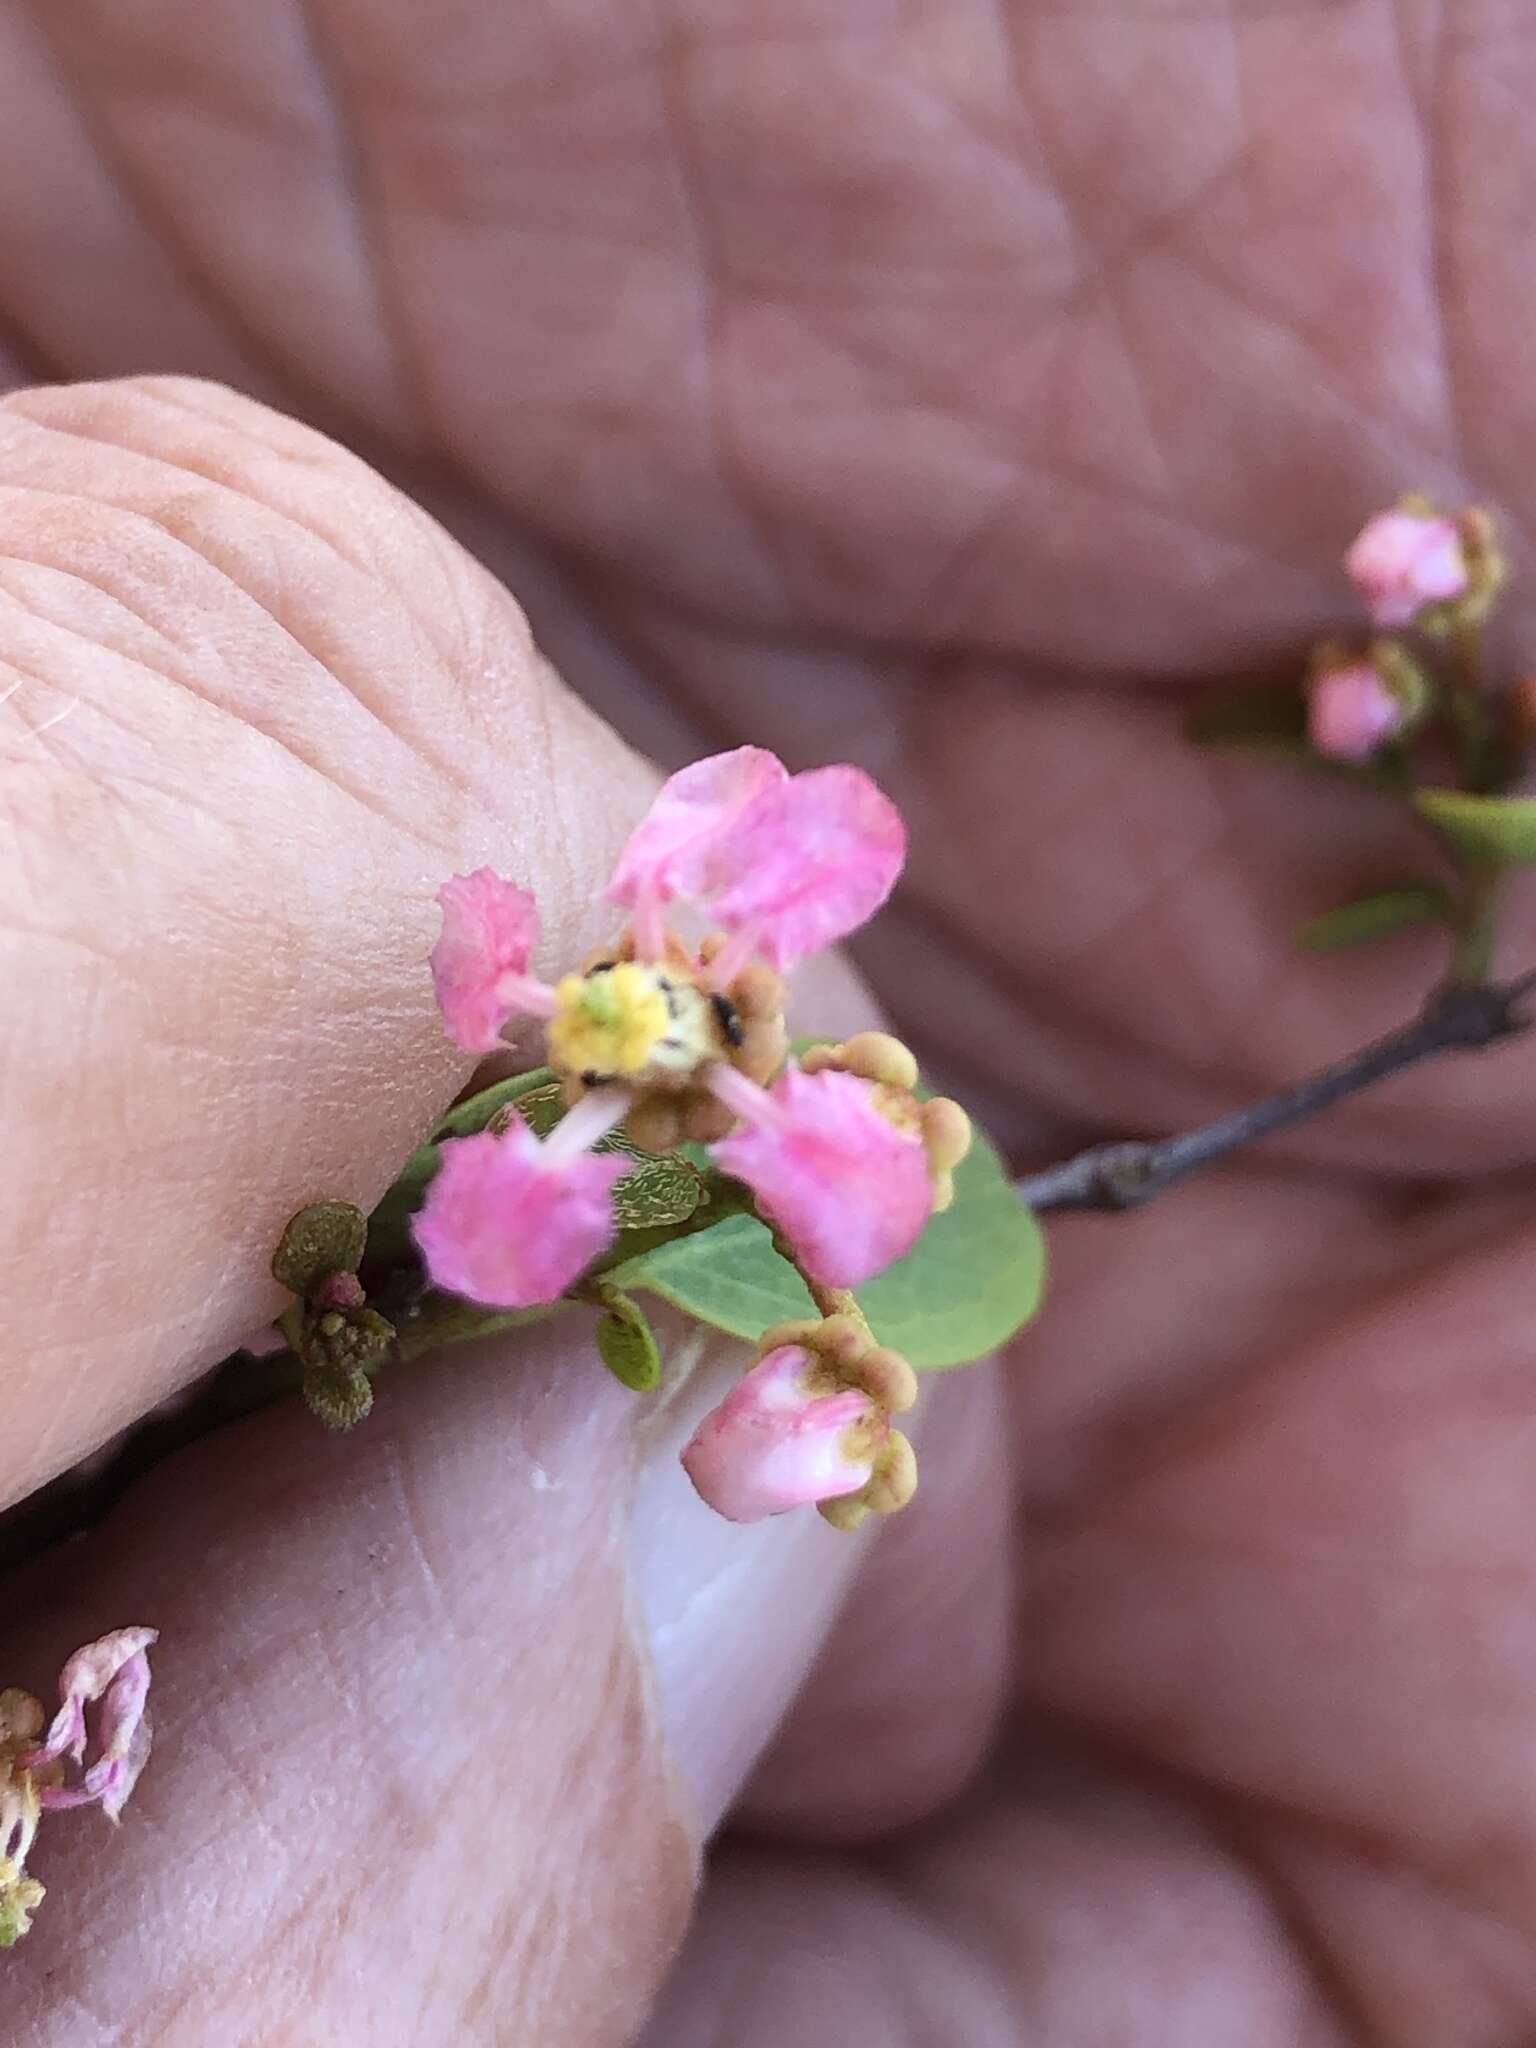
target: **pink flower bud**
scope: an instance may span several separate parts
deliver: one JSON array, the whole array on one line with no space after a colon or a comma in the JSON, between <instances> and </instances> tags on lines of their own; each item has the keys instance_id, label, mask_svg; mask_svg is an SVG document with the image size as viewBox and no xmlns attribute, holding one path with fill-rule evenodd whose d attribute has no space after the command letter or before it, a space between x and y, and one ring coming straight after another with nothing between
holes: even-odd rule
<instances>
[{"instance_id":1,"label":"pink flower bud","mask_svg":"<svg viewBox=\"0 0 1536 2048\"><path fill-rule=\"evenodd\" d=\"M823 1364L800 1346L788 1345L770 1351L704 1419L680 1459L700 1498L728 1520L745 1524L804 1505L840 1498L861 1490L871 1479L875 1457L889 1435L889 1418L867 1394L852 1389L828 1393L811 1391L811 1374L826 1372Z\"/></svg>"},{"instance_id":2,"label":"pink flower bud","mask_svg":"<svg viewBox=\"0 0 1536 2048\"><path fill-rule=\"evenodd\" d=\"M1470 587L1469 567L1461 533L1454 521L1425 513L1397 510L1381 513L1368 522L1347 553L1344 564L1375 625L1388 629L1408 625L1428 606L1465 597Z\"/></svg>"},{"instance_id":3,"label":"pink flower bud","mask_svg":"<svg viewBox=\"0 0 1536 2048\"><path fill-rule=\"evenodd\" d=\"M1403 720L1403 708L1371 661L1362 660L1321 670L1312 680L1308 696L1308 736L1315 751L1326 758L1351 763L1368 761L1384 741L1399 729Z\"/></svg>"}]
</instances>

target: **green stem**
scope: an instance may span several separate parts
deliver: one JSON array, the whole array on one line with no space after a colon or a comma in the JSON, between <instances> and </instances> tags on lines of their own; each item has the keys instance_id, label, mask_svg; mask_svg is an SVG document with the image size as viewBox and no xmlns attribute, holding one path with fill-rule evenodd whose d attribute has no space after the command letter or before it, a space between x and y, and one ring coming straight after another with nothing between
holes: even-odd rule
<instances>
[{"instance_id":1,"label":"green stem","mask_svg":"<svg viewBox=\"0 0 1536 2048\"><path fill-rule=\"evenodd\" d=\"M1498 900L1502 876L1497 870L1464 869L1463 879L1464 893L1463 916L1452 957L1450 980L1457 987L1476 987L1485 984L1489 977L1497 931Z\"/></svg>"},{"instance_id":2,"label":"green stem","mask_svg":"<svg viewBox=\"0 0 1536 2048\"><path fill-rule=\"evenodd\" d=\"M1484 793L1493 786L1495 748L1484 683L1484 648L1481 622L1462 622L1452 628L1450 639L1450 675L1447 709L1456 735L1464 784L1473 793Z\"/></svg>"},{"instance_id":3,"label":"green stem","mask_svg":"<svg viewBox=\"0 0 1536 2048\"><path fill-rule=\"evenodd\" d=\"M773 1249L797 1274L821 1316L826 1319L836 1315L847 1315L872 1335L867 1317L852 1290L824 1286L808 1273L794 1249L778 1230L769 1225Z\"/></svg>"}]
</instances>

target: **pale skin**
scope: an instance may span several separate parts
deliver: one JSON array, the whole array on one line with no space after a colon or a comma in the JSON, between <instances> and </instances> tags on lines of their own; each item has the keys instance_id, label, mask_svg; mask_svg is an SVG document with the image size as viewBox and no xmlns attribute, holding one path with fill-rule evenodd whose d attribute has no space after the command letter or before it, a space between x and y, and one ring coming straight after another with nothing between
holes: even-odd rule
<instances>
[{"instance_id":1,"label":"pale skin","mask_svg":"<svg viewBox=\"0 0 1536 2048\"><path fill-rule=\"evenodd\" d=\"M862 759L909 811L910 886L860 955L885 1010L1031 1165L1099 1136L1178 1127L1291 1077L1408 1014L1437 968L1428 941L1353 962L1298 963L1289 926L1409 857L1360 799L1182 750L1167 688L1271 664L1342 608L1336 560L1358 522L1405 484L1493 498L1529 566L1531 45L1493 5L1073 5L797 0L421 10L400 0L311 0L308 10L31 0L0 23L0 351L0 872L4 872L3 1498L82 1458L272 1312L263 1260L286 1214L319 1192L369 1199L466 1072L436 1026L422 967L441 875L487 859L539 890L556 966L604 933L591 899L652 778L540 664L513 599L374 474L283 414L335 431L442 519L506 582L574 691L669 761L752 738L795 760ZM159 1749L120 1834L69 1816L44 1833L38 1929L0 1965L15 2037L42 2044L516 2043L538 2048L784 2048L809 2040L1043 2048L1518 2048L1536 2026L1532 1051L1524 1046L1414 1074L1135 1216L1062 1221L1049 1315L1006 1360L938 1388L922 1423L923 1494L871 1547L806 1522L705 1535L674 1464L686 1400L646 1419L591 1368L580 1328L401 1377L345 1444L285 1410L200 1445L141 1485L111 1526L12 1586L0 1682L43 1686L74 1644L121 1622L156 1624ZM834 972L800 1014L834 1032L872 1013ZM155 369L215 378L278 409L198 384L23 390ZM1536 919L1516 902L1502 965L1536 961ZM696 1893L703 1830L726 1828Z\"/></svg>"}]
</instances>

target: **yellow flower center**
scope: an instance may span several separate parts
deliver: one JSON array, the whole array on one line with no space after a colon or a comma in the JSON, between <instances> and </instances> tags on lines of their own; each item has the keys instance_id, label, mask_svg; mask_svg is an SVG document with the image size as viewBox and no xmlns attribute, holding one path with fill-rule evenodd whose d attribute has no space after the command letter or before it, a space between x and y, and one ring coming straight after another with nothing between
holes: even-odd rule
<instances>
[{"instance_id":1,"label":"yellow flower center","mask_svg":"<svg viewBox=\"0 0 1536 2048\"><path fill-rule=\"evenodd\" d=\"M718 1032L708 1002L692 983L672 972L626 960L562 978L555 989L560 1008L548 1026L547 1043L551 1064L593 1083L616 1080L640 1083L691 1072L705 1059L719 1055Z\"/></svg>"}]
</instances>

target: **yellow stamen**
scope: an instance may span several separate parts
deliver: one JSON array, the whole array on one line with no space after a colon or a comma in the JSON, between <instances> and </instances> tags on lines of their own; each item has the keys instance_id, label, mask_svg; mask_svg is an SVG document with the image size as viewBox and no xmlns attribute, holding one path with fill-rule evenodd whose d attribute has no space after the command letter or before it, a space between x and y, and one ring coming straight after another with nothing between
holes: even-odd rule
<instances>
[{"instance_id":1,"label":"yellow stamen","mask_svg":"<svg viewBox=\"0 0 1536 2048\"><path fill-rule=\"evenodd\" d=\"M669 1032L670 1015L666 997L655 971L632 962L625 962L589 975L567 975L555 987L560 1009L547 1030L551 1060L569 1072L631 1078L644 1070Z\"/></svg>"}]
</instances>

